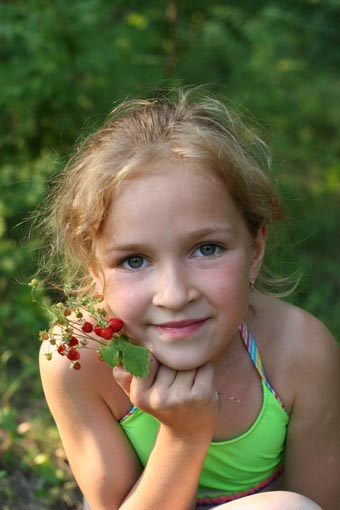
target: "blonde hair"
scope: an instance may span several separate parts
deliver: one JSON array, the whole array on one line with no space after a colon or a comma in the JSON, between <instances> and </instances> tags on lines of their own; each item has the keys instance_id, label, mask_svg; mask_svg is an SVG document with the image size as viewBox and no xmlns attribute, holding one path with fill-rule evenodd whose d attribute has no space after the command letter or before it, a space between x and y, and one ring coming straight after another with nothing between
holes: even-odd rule
<instances>
[{"instance_id":1,"label":"blonde hair","mask_svg":"<svg viewBox=\"0 0 340 510\"><path fill-rule=\"evenodd\" d=\"M150 161L156 157L175 157L183 159L218 176L225 184L246 224L251 235L255 236L260 227L283 218L283 208L276 190L263 168L269 168L269 158L264 142L242 124L237 115L233 115L223 103L210 97L198 97L195 91L181 91L150 100L129 100L116 107L110 114L102 128L84 141L58 180L58 184L47 200L49 212L42 226L44 230L43 235L53 241L48 246L48 260L53 260L51 273L63 276L64 280L84 293L93 291L93 283L88 268L97 265L95 250L97 240L119 184L139 172L147 172Z\"/></svg>"}]
</instances>

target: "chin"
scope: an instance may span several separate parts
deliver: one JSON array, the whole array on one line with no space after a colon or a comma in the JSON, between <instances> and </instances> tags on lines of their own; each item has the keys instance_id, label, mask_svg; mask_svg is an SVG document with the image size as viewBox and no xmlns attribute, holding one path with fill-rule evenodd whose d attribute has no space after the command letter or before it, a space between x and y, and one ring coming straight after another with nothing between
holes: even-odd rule
<instances>
[{"instance_id":1,"label":"chin","mask_svg":"<svg viewBox=\"0 0 340 510\"><path fill-rule=\"evenodd\" d=\"M173 370L179 371L194 370L203 365L208 361L206 360L196 360L194 359L186 360L182 358L178 359L160 356L155 355L158 361L162 364Z\"/></svg>"}]
</instances>

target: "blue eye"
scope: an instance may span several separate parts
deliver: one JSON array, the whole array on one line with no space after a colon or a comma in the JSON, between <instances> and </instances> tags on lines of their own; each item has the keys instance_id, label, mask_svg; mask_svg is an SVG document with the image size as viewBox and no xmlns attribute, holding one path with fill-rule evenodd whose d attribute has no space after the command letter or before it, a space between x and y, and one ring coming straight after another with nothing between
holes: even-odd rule
<instances>
[{"instance_id":1,"label":"blue eye","mask_svg":"<svg viewBox=\"0 0 340 510\"><path fill-rule=\"evenodd\" d=\"M206 257L213 256L221 252L222 248L216 244L214 243L206 243L201 245L195 250L194 254L197 256L201 256Z\"/></svg>"},{"instance_id":2,"label":"blue eye","mask_svg":"<svg viewBox=\"0 0 340 510\"><path fill-rule=\"evenodd\" d=\"M129 257L128 257L121 262L120 264L124 269L135 270L143 268L147 263L147 262L145 258L139 255L134 255Z\"/></svg>"}]
</instances>

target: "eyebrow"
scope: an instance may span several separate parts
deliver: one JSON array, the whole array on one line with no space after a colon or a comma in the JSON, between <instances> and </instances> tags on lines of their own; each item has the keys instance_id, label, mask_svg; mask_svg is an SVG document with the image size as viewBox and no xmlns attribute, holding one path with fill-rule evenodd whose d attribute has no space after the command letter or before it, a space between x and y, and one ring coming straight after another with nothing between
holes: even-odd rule
<instances>
[{"instance_id":1,"label":"eyebrow","mask_svg":"<svg viewBox=\"0 0 340 510\"><path fill-rule=\"evenodd\" d=\"M234 235L235 233L234 229L230 227L221 227L218 226L214 227L209 227L200 229L190 232L185 236L189 241L193 242L197 239L203 238L207 236L214 235L219 235L223 234ZM119 240L118 243L112 245L106 250L106 254L108 255L113 252L142 252L148 248L148 244L143 241L139 242L119 244Z\"/></svg>"},{"instance_id":2,"label":"eyebrow","mask_svg":"<svg viewBox=\"0 0 340 510\"><path fill-rule=\"evenodd\" d=\"M199 229L189 233L187 237L190 238L194 238L192 239L203 237L210 235L229 234L234 234L235 232L233 228L224 226L214 226L212 227L208 227Z\"/></svg>"}]
</instances>

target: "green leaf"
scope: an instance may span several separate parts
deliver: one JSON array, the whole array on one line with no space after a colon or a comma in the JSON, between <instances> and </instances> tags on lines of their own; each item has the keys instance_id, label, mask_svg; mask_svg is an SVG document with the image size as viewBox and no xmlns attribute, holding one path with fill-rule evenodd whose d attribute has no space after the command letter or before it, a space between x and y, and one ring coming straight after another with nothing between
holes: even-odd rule
<instances>
[{"instance_id":1,"label":"green leaf","mask_svg":"<svg viewBox=\"0 0 340 510\"><path fill-rule=\"evenodd\" d=\"M125 369L133 375L137 377L146 378L149 372L149 354L147 349L130 343L125 335L121 334L119 338L114 339L106 345L100 348L99 355L102 361L103 361L111 367L114 367L122 363Z\"/></svg>"},{"instance_id":2,"label":"green leaf","mask_svg":"<svg viewBox=\"0 0 340 510\"><path fill-rule=\"evenodd\" d=\"M143 347L135 345L125 341L120 341L120 347L122 354L123 361L123 365L126 369L129 372L135 376L143 378L147 378L149 371L149 353L147 349Z\"/></svg>"},{"instance_id":3,"label":"green leaf","mask_svg":"<svg viewBox=\"0 0 340 510\"><path fill-rule=\"evenodd\" d=\"M100 348L99 353L100 359L110 366L110 367L114 367L120 364L121 362L121 351L117 342L113 341Z\"/></svg>"}]
</instances>

